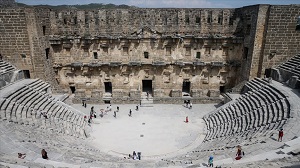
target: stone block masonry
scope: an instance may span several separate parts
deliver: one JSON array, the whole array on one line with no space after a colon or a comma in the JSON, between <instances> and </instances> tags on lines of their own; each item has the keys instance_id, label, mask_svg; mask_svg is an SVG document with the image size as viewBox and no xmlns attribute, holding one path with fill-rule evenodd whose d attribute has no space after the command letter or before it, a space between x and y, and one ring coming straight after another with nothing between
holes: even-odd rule
<instances>
[{"instance_id":1,"label":"stone block masonry","mask_svg":"<svg viewBox=\"0 0 300 168\"><path fill-rule=\"evenodd\" d=\"M187 9L174 8L166 9L99 9L89 10L63 9L57 10L39 7L21 8L7 5L0 9L0 52L4 59L10 62L20 69L29 70L32 78L40 78L50 83L55 92L75 93L74 103L85 99L91 103L105 103L109 102L132 103L137 103L148 93L152 96L154 103L172 103L181 102L185 96L190 97L196 102L211 102L220 101L219 96L227 90L232 88L242 81L264 75L265 69L274 67L299 52L300 44L299 32L296 28L300 10L299 5L255 5L232 9L203 9L199 8Z\"/></svg>"}]
</instances>

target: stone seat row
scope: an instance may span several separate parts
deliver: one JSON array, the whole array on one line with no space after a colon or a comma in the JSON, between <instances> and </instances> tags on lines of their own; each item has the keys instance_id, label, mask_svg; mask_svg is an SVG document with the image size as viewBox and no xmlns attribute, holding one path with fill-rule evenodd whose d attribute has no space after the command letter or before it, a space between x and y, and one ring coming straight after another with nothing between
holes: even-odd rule
<instances>
[{"instance_id":1,"label":"stone seat row","mask_svg":"<svg viewBox=\"0 0 300 168\"><path fill-rule=\"evenodd\" d=\"M281 121L286 121L290 116L290 105L287 99L284 94L280 93L276 88L267 85L266 86L267 82L256 78L256 82L251 81L249 82L258 84L257 81L265 84L260 87L253 89L239 98L234 103L223 109L219 109L215 112L206 117L203 118L206 124L207 130L207 134L204 141L209 141L218 138L222 137L226 137L232 134L237 134L242 133L249 130L260 130L260 128L273 123L281 123Z\"/></svg>"},{"instance_id":2,"label":"stone seat row","mask_svg":"<svg viewBox=\"0 0 300 168\"><path fill-rule=\"evenodd\" d=\"M295 75L298 76L300 76L300 55L298 55L294 56L294 57L290 59L286 62L278 66L279 69L282 69L286 71L290 72Z\"/></svg>"},{"instance_id":3,"label":"stone seat row","mask_svg":"<svg viewBox=\"0 0 300 168\"><path fill-rule=\"evenodd\" d=\"M66 133L70 135L80 136L84 136L83 128L84 128L86 123L84 120L83 115L77 114L67 107L64 103L51 98L51 95L46 92L50 85L40 80L36 80L28 85L21 87L14 92L8 94L1 99L0 104L1 115L1 119L7 120L11 122L22 124L43 124L45 127L52 128L59 130L59 132ZM42 115L45 113L48 119Z\"/></svg>"},{"instance_id":4,"label":"stone seat row","mask_svg":"<svg viewBox=\"0 0 300 168\"><path fill-rule=\"evenodd\" d=\"M271 104L263 108L238 116L234 117L234 115L228 116L228 114L233 114L234 112L227 111L225 110L220 113L219 114L214 116L209 120L206 121L209 128L209 132L207 136L207 139L213 139L217 137L220 137L225 136L231 133L232 132L242 132L249 129L255 129L268 124L278 122L282 120L286 120L286 118L284 118L282 114L279 114L280 111L276 112L270 114L265 112L272 108L275 104ZM277 112L277 115L273 114Z\"/></svg>"},{"instance_id":5,"label":"stone seat row","mask_svg":"<svg viewBox=\"0 0 300 168\"><path fill-rule=\"evenodd\" d=\"M235 146L244 142L250 142L250 141L254 142L255 138L257 140L262 140L262 138L266 137L274 132L274 130L277 130L281 128L286 124L287 120L281 120L281 121L264 125L258 128L249 129L241 132L231 132L231 134L224 136L217 137L211 140L205 140L201 146L201 150L205 151L206 150L218 150L226 148L226 147Z\"/></svg>"},{"instance_id":6,"label":"stone seat row","mask_svg":"<svg viewBox=\"0 0 300 168\"><path fill-rule=\"evenodd\" d=\"M276 122L285 119L289 118L289 115L285 112L289 110L286 99L281 99L277 101L257 108L249 108L249 106L244 105L243 106L244 102L239 102L241 103L231 105L229 106L230 108L225 109L221 109L216 115L212 116L211 120L207 124L208 129L210 129L220 125L229 123L241 117L246 117L246 119L250 120L250 128L255 127L273 122ZM251 101L250 98L249 101Z\"/></svg>"},{"instance_id":7,"label":"stone seat row","mask_svg":"<svg viewBox=\"0 0 300 168\"><path fill-rule=\"evenodd\" d=\"M12 65L2 60L0 60L0 75L10 71L14 71L15 69Z\"/></svg>"}]
</instances>

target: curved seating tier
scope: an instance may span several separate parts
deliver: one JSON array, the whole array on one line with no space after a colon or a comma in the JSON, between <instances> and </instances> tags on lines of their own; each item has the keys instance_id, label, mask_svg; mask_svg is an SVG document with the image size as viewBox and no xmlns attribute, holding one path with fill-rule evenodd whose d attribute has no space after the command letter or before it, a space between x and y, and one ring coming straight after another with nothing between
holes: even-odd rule
<instances>
[{"instance_id":1,"label":"curved seating tier","mask_svg":"<svg viewBox=\"0 0 300 168\"><path fill-rule=\"evenodd\" d=\"M1 75L8 72L16 70L14 67L15 66L13 66L7 62L6 62L2 60L0 60L0 75Z\"/></svg>"},{"instance_id":2,"label":"curved seating tier","mask_svg":"<svg viewBox=\"0 0 300 168\"><path fill-rule=\"evenodd\" d=\"M293 75L300 77L300 54L299 54L295 56L290 59L286 62L282 64L277 67L278 69L287 71L289 72Z\"/></svg>"},{"instance_id":3,"label":"curved seating tier","mask_svg":"<svg viewBox=\"0 0 300 168\"><path fill-rule=\"evenodd\" d=\"M290 59L286 62L271 70L271 77L277 81L281 82L285 82L288 83L289 86L293 88L300 88L300 54L298 54Z\"/></svg>"},{"instance_id":4,"label":"curved seating tier","mask_svg":"<svg viewBox=\"0 0 300 168\"><path fill-rule=\"evenodd\" d=\"M6 91L1 90L7 95L1 95L0 104L0 119L20 124L31 125L40 125L45 128L61 133L78 137L85 137L84 129L86 125L83 115L79 112L75 111L65 104L64 103L53 98L48 92L50 85L40 80L25 79L12 85L4 89ZM44 118L43 114L48 115Z\"/></svg>"},{"instance_id":5,"label":"curved seating tier","mask_svg":"<svg viewBox=\"0 0 300 168\"><path fill-rule=\"evenodd\" d=\"M245 84L248 91L235 101L225 108L221 108L208 115L203 118L207 127L207 134L204 140L205 144L210 141L211 145L204 145L206 149L217 148L222 148L226 145L233 145L241 142L245 140L250 140L254 138L266 135L271 131L283 127L286 122L290 117L290 104L285 95L271 85L267 81L257 78Z\"/></svg>"},{"instance_id":6,"label":"curved seating tier","mask_svg":"<svg viewBox=\"0 0 300 168\"><path fill-rule=\"evenodd\" d=\"M24 78L24 76L23 71L19 70L17 70L14 66L9 63L2 60L0 60L0 88L4 88L2 87L9 85L7 84L13 83L13 82Z\"/></svg>"}]
</instances>

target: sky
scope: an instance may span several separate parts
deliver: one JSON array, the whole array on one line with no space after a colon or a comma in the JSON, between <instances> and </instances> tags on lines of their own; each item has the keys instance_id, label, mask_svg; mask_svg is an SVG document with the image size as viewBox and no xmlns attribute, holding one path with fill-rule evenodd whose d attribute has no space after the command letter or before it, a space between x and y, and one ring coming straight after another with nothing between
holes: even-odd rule
<instances>
[{"instance_id":1,"label":"sky","mask_svg":"<svg viewBox=\"0 0 300 168\"><path fill-rule=\"evenodd\" d=\"M23 3L30 5L37 5L44 4L51 5L72 5L81 4L98 3L102 3L106 4L110 3L118 5L123 4L135 6L142 8L236 8L244 6L252 5L257 4L272 4L276 5L281 4L281 5L296 4L300 4L300 0L15 0L16 2Z\"/></svg>"}]
</instances>

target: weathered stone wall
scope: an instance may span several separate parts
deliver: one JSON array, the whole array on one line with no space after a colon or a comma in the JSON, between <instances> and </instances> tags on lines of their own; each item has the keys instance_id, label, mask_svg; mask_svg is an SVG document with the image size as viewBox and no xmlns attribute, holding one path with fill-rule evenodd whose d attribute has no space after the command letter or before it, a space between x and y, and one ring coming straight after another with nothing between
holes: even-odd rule
<instances>
[{"instance_id":1,"label":"weathered stone wall","mask_svg":"<svg viewBox=\"0 0 300 168\"><path fill-rule=\"evenodd\" d=\"M79 10L62 10L52 11L50 15L51 25L51 32L56 35L92 35L90 36L99 35L127 35L135 31L138 31L142 26L147 26L163 34L189 34L189 35L213 33L220 34L232 34L235 30L237 24L237 20L233 20L232 16L235 9L147 9L143 9L112 9L90 10L81 11Z\"/></svg>"},{"instance_id":2,"label":"weathered stone wall","mask_svg":"<svg viewBox=\"0 0 300 168\"><path fill-rule=\"evenodd\" d=\"M26 13L24 8L0 8L0 53L4 58L6 60L13 64L20 69L33 71L32 63L34 61L31 55L30 44L27 28L27 24Z\"/></svg>"},{"instance_id":3,"label":"weathered stone wall","mask_svg":"<svg viewBox=\"0 0 300 168\"><path fill-rule=\"evenodd\" d=\"M31 9L27 9L28 14L31 14L31 16L28 16L27 21L28 19L28 27L31 26L28 30L29 39L30 39L32 44L31 48L32 50L32 54L34 58L34 72L33 72L35 76L42 79L51 84L52 88L54 92L59 92L61 91L56 79L55 73L53 67L53 58L49 41L49 35L53 34L52 33L51 31L50 18L50 11L52 10L45 8L35 8Z\"/></svg>"},{"instance_id":4,"label":"weathered stone wall","mask_svg":"<svg viewBox=\"0 0 300 168\"><path fill-rule=\"evenodd\" d=\"M6 60L10 62L20 69L25 70L29 70L31 78L39 78L51 83L53 87L58 87L57 83L55 79L55 74L53 69L51 53L48 54L48 60L46 57L46 48L50 48L48 36L50 34L49 9L39 8L2 8L0 11L0 53L4 58Z\"/></svg>"},{"instance_id":5,"label":"weathered stone wall","mask_svg":"<svg viewBox=\"0 0 300 168\"><path fill-rule=\"evenodd\" d=\"M214 101L219 100L220 91L231 88L240 82L263 74L264 68L268 68L278 64L299 52L300 44L299 31L295 31L297 20L300 14L299 6L293 5L284 6L255 5L234 9L123 9L77 10L73 9L63 10L54 10L43 8L0 8L0 53L9 61L20 69L29 70L32 78L40 78L50 83L56 91L62 91L66 93L75 92L74 102L79 102L84 98L91 102L100 103L108 99L114 102L128 102L137 103L142 95L143 87L142 80L152 80L151 93L154 97L155 102L160 101L164 103L182 101L183 87L183 82L190 82L190 88L189 93L196 102ZM105 91L105 82L111 82L112 91Z\"/></svg>"},{"instance_id":6,"label":"weathered stone wall","mask_svg":"<svg viewBox=\"0 0 300 168\"><path fill-rule=\"evenodd\" d=\"M266 69L274 67L286 61L300 52L300 30L296 30L297 20L300 15L300 5L272 5L269 10L267 26L264 39L263 53L260 66L258 69L262 71L257 74L263 75Z\"/></svg>"}]
</instances>

